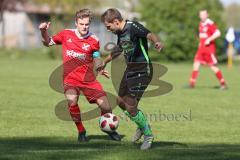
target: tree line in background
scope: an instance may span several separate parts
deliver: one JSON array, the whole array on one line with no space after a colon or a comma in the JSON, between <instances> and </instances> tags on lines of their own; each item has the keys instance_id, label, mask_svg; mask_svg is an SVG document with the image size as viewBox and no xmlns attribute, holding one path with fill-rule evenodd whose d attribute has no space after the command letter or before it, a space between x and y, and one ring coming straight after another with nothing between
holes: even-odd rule
<instances>
[{"instance_id":1,"label":"tree line in background","mask_svg":"<svg viewBox=\"0 0 240 160\"><path fill-rule=\"evenodd\" d=\"M192 59L197 49L198 43L198 34L199 14L199 10L206 9L209 11L210 18L215 21L222 33L221 38L217 40L217 53L222 55L222 51L226 27L222 17L224 9L221 3L217 0L189 0L185 1L175 0L163 0L159 1L153 0L140 0L141 4L139 10L142 16L142 20L146 22L147 27L154 32L159 34L165 46L165 48L160 56L169 60L177 61L186 60Z\"/></svg>"},{"instance_id":2,"label":"tree line in background","mask_svg":"<svg viewBox=\"0 0 240 160\"><path fill-rule=\"evenodd\" d=\"M227 23L228 27L234 27L235 29L240 30L240 5L235 3L231 4L225 8L224 15L224 21Z\"/></svg>"},{"instance_id":3,"label":"tree line in background","mask_svg":"<svg viewBox=\"0 0 240 160\"><path fill-rule=\"evenodd\" d=\"M64 28L72 23L74 19L74 15L76 11L84 7L95 8L99 5L100 1L98 0L90 0L92 1L86 0L28 0L26 1L31 1L37 4L41 4L40 5L44 4L48 4L50 7L52 11L51 15L50 16L50 20L55 31L55 32L60 30L60 29Z\"/></svg>"},{"instance_id":4,"label":"tree line in background","mask_svg":"<svg viewBox=\"0 0 240 160\"><path fill-rule=\"evenodd\" d=\"M222 5L219 0L189 0L185 1L173 0L163 0L159 1L153 0L139 0L139 8L136 10L140 12L143 21L146 22L147 27L151 30L159 35L164 43L165 47L162 54L158 54L160 58L174 61L179 61L192 59L197 49L198 43L198 30L199 18L198 14L199 10L203 9L207 9L209 11L210 17L214 20L221 31L223 33L220 39L217 40L217 53L222 54L223 50L225 31L226 33L226 25L223 20L224 9ZM54 10L56 6L61 7L66 15L72 15L72 11L78 10L80 5L88 6L92 8L96 8L104 3L103 1L97 0L90 1L86 0L34 0L35 2L40 3L48 3ZM57 23L68 22L71 17L65 15L61 17L61 16L52 15L51 17L56 20L54 26L62 26ZM132 0L127 0L131 3Z\"/></svg>"},{"instance_id":5,"label":"tree line in background","mask_svg":"<svg viewBox=\"0 0 240 160\"><path fill-rule=\"evenodd\" d=\"M198 30L199 18L198 14L200 9L206 9L209 11L210 17L218 26L222 33L221 38L217 40L217 54L223 54L224 37L228 26L236 26L240 28L240 22L239 18L240 12L240 6L234 5L234 4L229 6L224 9L219 0L189 0L185 1L181 0L163 0L159 1L153 0L138 0L138 6L135 6L135 10L141 14L141 19L139 20L146 22L146 26L153 32L158 34L161 38L165 46L161 54L154 54L160 58L175 61L179 61L192 59L197 49L198 43ZM55 32L67 26L72 23L75 11L85 7L91 8L92 10L99 9L99 6L104 6L104 1L98 0L24 0L20 1L26 1L42 5L43 4L48 4L51 8L52 12L50 16L50 19ZM15 0L1 0L1 13L0 20L2 20L2 10L3 12L2 2L11 3ZM136 0L125 0L129 3L136 3Z\"/></svg>"}]
</instances>

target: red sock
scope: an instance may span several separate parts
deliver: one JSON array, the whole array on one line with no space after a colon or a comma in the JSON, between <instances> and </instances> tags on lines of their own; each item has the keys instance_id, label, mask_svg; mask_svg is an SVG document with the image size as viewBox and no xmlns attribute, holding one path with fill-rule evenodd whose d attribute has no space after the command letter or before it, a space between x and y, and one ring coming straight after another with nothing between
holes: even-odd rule
<instances>
[{"instance_id":1,"label":"red sock","mask_svg":"<svg viewBox=\"0 0 240 160\"><path fill-rule=\"evenodd\" d=\"M216 76L220 82L221 85L225 85L225 81L220 70L217 72L216 71Z\"/></svg>"},{"instance_id":2,"label":"red sock","mask_svg":"<svg viewBox=\"0 0 240 160\"><path fill-rule=\"evenodd\" d=\"M101 115L102 117L105 113L106 112L101 111Z\"/></svg>"},{"instance_id":3,"label":"red sock","mask_svg":"<svg viewBox=\"0 0 240 160\"><path fill-rule=\"evenodd\" d=\"M192 73L190 81L190 86L193 87L195 86L195 83L198 76L198 70L194 70L196 71L192 71Z\"/></svg>"},{"instance_id":4,"label":"red sock","mask_svg":"<svg viewBox=\"0 0 240 160\"><path fill-rule=\"evenodd\" d=\"M73 105L75 106L69 106L69 111L73 121L74 121L76 125L79 132L80 133L85 131L85 129L81 120L80 113L80 109L78 105Z\"/></svg>"}]
</instances>

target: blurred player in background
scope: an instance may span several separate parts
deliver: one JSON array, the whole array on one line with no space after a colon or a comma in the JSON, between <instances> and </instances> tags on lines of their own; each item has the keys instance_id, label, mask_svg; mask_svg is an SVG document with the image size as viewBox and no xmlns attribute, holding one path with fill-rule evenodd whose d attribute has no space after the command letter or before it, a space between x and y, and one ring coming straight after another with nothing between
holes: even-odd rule
<instances>
[{"instance_id":1,"label":"blurred player in background","mask_svg":"<svg viewBox=\"0 0 240 160\"><path fill-rule=\"evenodd\" d=\"M80 91L82 92L90 103L96 103L100 107L102 114L107 113L112 111L105 93L101 85L97 80L93 70L95 65L99 65L101 64L99 51L100 47L98 39L93 33L89 32L89 27L91 22L92 16L92 12L88 9L83 9L76 12L75 21L76 29L65 29L50 38L48 31L50 24L45 22L40 24L39 27L43 40L43 44L46 46L58 45L62 45L62 53L64 73L63 74L63 80L64 92L65 96L68 101L68 106L70 114L77 127L79 135L78 136L78 142L87 141L89 140L86 136L86 131L81 120L80 113L80 109L78 105L78 101L80 93ZM117 141L122 140L116 131L111 133L107 133L112 139ZM101 71L100 75L101 74L108 77L108 73L105 71Z\"/></svg>"},{"instance_id":2,"label":"blurred player in background","mask_svg":"<svg viewBox=\"0 0 240 160\"><path fill-rule=\"evenodd\" d=\"M142 111L138 109L138 104L145 90L151 81L153 71L151 62L148 55L148 39L152 42L157 50L160 51L162 47L159 39L156 35L152 33L142 25L135 21L123 20L120 12L116 8L111 8L104 12L101 18L107 29L108 30L117 35L118 39L116 48L114 53L113 51L104 61L104 65L103 68L113 59L117 57L123 52L127 66L121 81L118 94L118 105L123 109L125 114L134 122L136 123L137 127L136 133L133 138L133 142L138 141L144 134L144 140L141 146L142 151L151 147L154 137L150 126L145 116Z\"/></svg>"},{"instance_id":3,"label":"blurred player in background","mask_svg":"<svg viewBox=\"0 0 240 160\"><path fill-rule=\"evenodd\" d=\"M199 13L200 20L201 20L199 24L199 40L200 40L197 52L194 59L193 69L190 80L189 81L189 86L190 88L194 88L196 83L196 79L197 79L199 73L199 69L201 65L208 65L215 74L220 83L220 89L226 89L227 87L221 71L217 66L216 52L215 39L216 39L222 35L214 22L208 18L208 14L207 10L201 10Z\"/></svg>"}]
</instances>

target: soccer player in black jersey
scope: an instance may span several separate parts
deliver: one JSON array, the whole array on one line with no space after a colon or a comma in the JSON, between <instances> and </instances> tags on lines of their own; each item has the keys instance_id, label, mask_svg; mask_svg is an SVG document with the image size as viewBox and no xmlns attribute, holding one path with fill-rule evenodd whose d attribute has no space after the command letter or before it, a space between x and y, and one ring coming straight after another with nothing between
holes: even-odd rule
<instances>
[{"instance_id":1,"label":"soccer player in black jersey","mask_svg":"<svg viewBox=\"0 0 240 160\"><path fill-rule=\"evenodd\" d=\"M134 122L136 123L137 127L136 133L133 138L133 142L138 141L144 134L144 140L141 146L142 151L150 148L154 138L152 131L149 124L146 119L142 111L138 109L138 104L145 90L150 82L151 82L153 70L148 54L148 47L147 40L150 40L154 45L159 52L163 47L159 39L156 35L152 33L142 25L135 21L123 20L121 14L118 10L114 8L110 8L102 14L101 19L104 24L108 30L117 35L118 39L117 44L117 51L111 53L104 61L101 69L105 68L106 64L123 52L127 66L120 84L117 101L119 106L123 109L125 114Z\"/></svg>"}]
</instances>

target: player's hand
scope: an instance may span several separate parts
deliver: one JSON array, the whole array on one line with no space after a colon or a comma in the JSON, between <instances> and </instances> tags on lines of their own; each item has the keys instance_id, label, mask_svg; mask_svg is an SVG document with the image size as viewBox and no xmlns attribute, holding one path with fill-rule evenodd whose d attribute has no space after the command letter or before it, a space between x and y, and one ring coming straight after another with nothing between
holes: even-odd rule
<instances>
[{"instance_id":1,"label":"player's hand","mask_svg":"<svg viewBox=\"0 0 240 160\"><path fill-rule=\"evenodd\" d=\"M158 51L159 52L162 50L163 46L164 45L160 42L156 42L154 45L154 46Z\"/></svg>"},{"instance_id":2,"label":"player's hand","mask_svg":"<svg viewBox=\"0 0 240 160\"><path fill-rule=\"evenodd\" d=\"M39 25L39 28L42 32L44 30L48 30L49 28L51 23L49 22L44 22Z\"/></svg>"},{"instance_id":3,"label":"player's hand","mask_svg":"<svg viewBox=\"0 0 240 160\"><path fill-rule=\"evenodd\" d=\"M110 77L110 76L109 72L105 70L100 70L102 71L98 72L98 75L102 75L109 79Z\"/></svg>"},{"instance_id":4,"label":"player's hand","mask_svg":"<svg viewBox=\"0 0 240 160\"><path fill-rule=\"evenodd\" d=\"M108 71L105 70L106 64L107 63L102 62L102 64L101 65L97 67L96 72L97 70L97 75L102 75L106 77L106 78L110 78L110 73L109 75Z\"/></svg>"},{"instance_id":5,"label":"player's hand","mask_svg":"<svg viewBox=\"0 0 240 160\"><path fill-rule=\"evenodd\" d=\"M102 64L97 67L96 71L99 72L103 71L105 68L106 67L106 63L102 62Z\"/></svg>"},{"instance_id":6,"label":"player's hand","mask_svg":"<svg viewBox=\"0 0 240 160\"><path fill-rule=\"evenodd\" d=\"M208 45L209 45L211 41L208 39L206 39L204 43L206 47Z\"/></svg>"}]
</instances>

